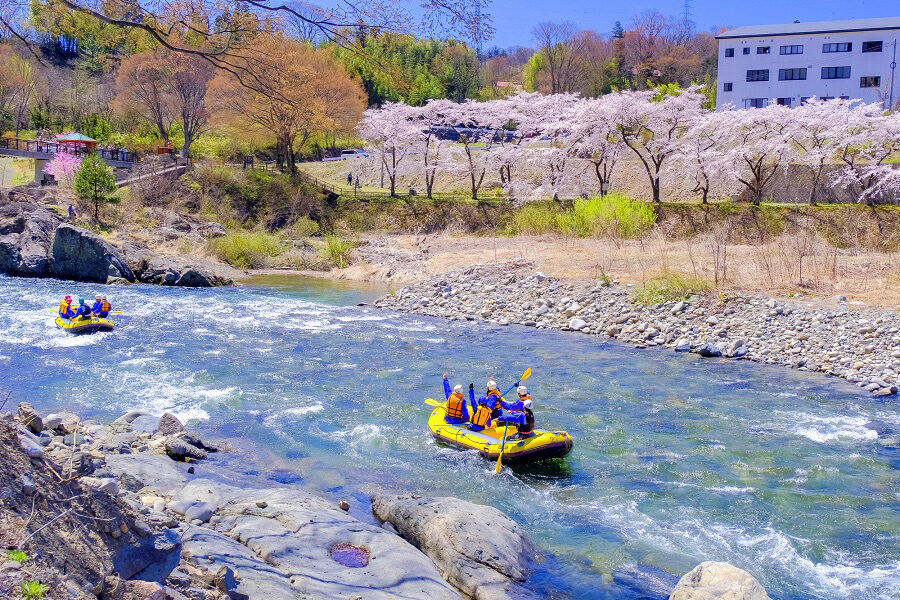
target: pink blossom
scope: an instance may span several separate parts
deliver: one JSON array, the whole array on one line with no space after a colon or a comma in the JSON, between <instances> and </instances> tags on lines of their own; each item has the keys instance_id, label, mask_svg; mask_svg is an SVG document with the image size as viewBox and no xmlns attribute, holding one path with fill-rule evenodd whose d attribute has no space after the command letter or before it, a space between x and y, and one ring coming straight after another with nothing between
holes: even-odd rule
<instances>
[{"instance_id":1,"label":"pink blossom","mask_svg":"<svg viewBox=\"0 0 900 600\"><path fill-rule=\"evenodd\" d=\"M66 185L70 185L81 166L82 158L63 150L57 152L51 160L44 167L44 172L53 176L60 182Z\"/></svg>"}]
</instances>

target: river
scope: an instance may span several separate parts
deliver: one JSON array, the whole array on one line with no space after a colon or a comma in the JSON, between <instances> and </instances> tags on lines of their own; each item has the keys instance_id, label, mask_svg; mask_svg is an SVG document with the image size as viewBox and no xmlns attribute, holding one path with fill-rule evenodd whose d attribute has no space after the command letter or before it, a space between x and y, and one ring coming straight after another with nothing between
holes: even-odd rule
<instances>
[{"instance_id":1,"label":"river","mask_svg":"<svg viewBox=\"0 0 900 600\"><path fill-rule=\"evenodd\" d=\"M895 399L872 398L845 382L809 373L748 363L710 360L658 350L641 350L581 334L441 320L393 313L356 305L383 291L358 285L268 277L251 286L213 289L177 289L140 285L104 288L115 308L125 311L114 332L81 337L67 336L53 326L54 308L65 293L90 297L98 287L81 283L0 277L0 388L11 389L13 402L27 400L44 410L62 406L99 419L112 419L129 409L170 410L205 433L231 439L237 451L214 459L243 473L285 483L298 483L337 499L350 499L353 514L370 521L365 484L430 495L451 495L496 506L521 523L547 554L530 585L554 598L625 598L638 596L617 574L630 565L648 565L681 575L703 560L724 560L753 573L775 599L900 598L900 453L884 439L900 434L900 416ZM508 387L527 366L535 371L529 382L539 426L570 431L576 447L566 460L494 475L493 465L476 455L440 446L427 434L425 397L441 395L441 372L450 371L452 381L482 389L489 374Z\"/></svg>"}]
</instances>

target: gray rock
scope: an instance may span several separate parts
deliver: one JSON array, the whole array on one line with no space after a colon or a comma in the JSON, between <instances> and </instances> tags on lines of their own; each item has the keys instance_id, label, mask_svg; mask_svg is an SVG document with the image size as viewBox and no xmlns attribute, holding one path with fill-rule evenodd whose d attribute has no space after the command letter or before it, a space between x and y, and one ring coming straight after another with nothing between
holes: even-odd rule
<instances>
[{"instance_id":1,"label":"gray rock","mask_svg":"<svg viewBox=\"0 0 900 600\"><path fill-rule=\"evenodd\" d=\"M166 412L159 418L158 429L159 433L166 436L175 434L185 430L185 429L179 419L170 413Z\"/></svg>"},{"instance_id":2,"label":"gray rock","mask_svg":"<svg viewBox=\"0 0 900 600\"><path fill-rule=\"evenodd\" d=\"M685 308L685 302L683 301L679 301L670 309L670 313L674 315L678 314L684 310Z\"/></svg>"},{"instance_id":3,"label":"gray rock","mask_svg":"<svg viewBox=\"0 0 900 600\"><path fill-rule=\"evenodd\" d=\"M21 424L29 428L32 432L39 433L45 429L42 417L28 402L23 402L18 405L18 416Z\"/></svg>"},{"instance_id":4,"label":"gray rock","mask_svg":"<svg viewBox=\"0 0 900 600\"><path fill-rule=\"evenodd\" d=\"M45 429L50 430L55 430L60 427L63 421L63 415L56 413L52 413L43 417L43 424Z\"/></svg>"},{"instance_id":5,"label":"gray rock","mask_svg":"<svg viewBox=\"0 0 900 600\"><path fill-rule=\"evenodd\" d=\"M218 507L212 503L206 502L199 502L189 507L184 513L185 518L190 521L198 520L203 523L207 522L213 515L216 511Z\"/></svg>"},{"instance_id":6,"label":"gray rock","mask_svg":"<svg viewBox=\"0 0 900 600\"><path fill-rule=\"evenodd\" d=\"M721 351L716 345L712 344L702 344L695 349L698 354L703 357L707 358L712 357L718 357L722 355Z\"/></svg>"},{"instance_id":7,"label":"gray rock","mask_svg":"<svg viewBox=\"0 0 900 600\"><path fill-rule=\"evenodd\" d=\"M106 470L118 478L121 486L127 490L135 492L145 487L153 487L166 494L170 494L182 488L189 481L185 465L174 462L164 456L149 454L124 454L120 455L107 455L106 460Z\"/></svg>"},{"instance_id":8,"label":"gray rock","mask_svg":"<svg viewBox=\"0 0 900 600\"><path fill-rule=\"evenodd\" d=\"M171 436L165 440L165 452L173 459L179 461L183 461L188 458L198 460L206 459L208 455L205 451L189 443L183 438L179 436Z\"/></svg>"},{"instance_id":9,"label":"gray rock","mask_svg":"<svg viewBox=\"0 0 900 600\"><path fill-rule=\"evenodd\" d=\"M20 429L17 435L19 444L25 454L31 458L41 458L45 452L44 448L37 442L33 436L28 436Z\"/></svg>"},{"instance_id":10,"label":"gray rock","mask_svg":"<svg viewBox=\"0 0 900 600\"><path fill-rule=\"evenodd\" d=\"M213 287L233 284L234 280L243 276L243 272L228 266L215 263L195 257L181 256L173 257L151 255L137 266L140 282L171 286L200 287Z\"/></svg>"},{"instance_id":11,"label":"gray rock","mask_svg":"<svg viewBox=\"0 0 900 600\"><path fill-rule=\"evenodd\" d=\"M670 596L670 600L770 600L765 590L751 574L727 563L709 561L702 563L681 578Z\"/></svg>"},{"instance_id":12,"label":"gray rock","mask_svg":"<svg viewBox=\"0 0 900 600\"><path fill-rule=\"evenodd\" d=\"M879 389L873 392L873 395L882 397L889 396L896 394L898 388L894 386L890 387L887 387Z\"/></svg>"},{"instance_id":13,"label":"gray rock","mask_svg":"<svg viewBox=\"0 0 900 600\"><path fill-rule=\"evenodd\" d=\"M141 416L146 416L151 414L147 412L142 410L131 410L116 419L113 423L126 423L130 424L137 418Z\"/></svg>"},{"instance_id":14,"label":"gray rock","mask_svg":"<svg viewBox=\"0 0 900 600\"><path fill-rule=\"evenodd\" d=\"M131 281L135 279L120 251L97 235L69 224L62 224L55 230L50 258L50 272L54 275L62 278L105 283L108 278L115 277Z\"/></svg>"},{"instance_id":15,"label":"gray rock","mask_svg":"<svg viewBox=\"0 0 900 600\"><path fill-rule=\"evenodd\" d=\"M180 515L184 515L190 507L191 507L198 502L195 500L174 500L166 504L165 508L170 511L176 513Z\"/></svg>"},{"instance_id":16,"label":"gray rock","mask_svg":"<svg viewBox=\"0 0 900 600\"><path fill-rule=\"evenodd\" d=\"M0 244L0 273L13 275L36 276L45 276L49 274L50 268L49 254L54 231L61 221L55 213L36 203L31 198L19 197L16 191L5 192L0 191Z\"/></svg>"},{"instance_id":17,"label":"gray rock","mask_svg":"<svg viewBox=\"0 0 900 600\"><path fill-rule=\"evenodd\" d=\"M160 418L152 415L141 415L130 421L134 432L139 433L150 434L152 435L158 431L159 427Z\"/></svg>"},{"instance_id":18,"label":"gray rock","mask_svg":"<svg viewBox=\"0 0 900 600\"><path fill-rule=\"evenodd\" d=\"M114 496L118 495L120 490L119 485L116 479L112 478L104 478L100 484L97 489L110 495Z\"/></svg>"},{"instance_id":19,"label":"gray rock","mask_svg":"<svg viewBox=\"0 0 900 600\"><path fill-rule=\"evenodd\" d=\"M113 560L113 569L122 579L133 579L145 581L163 582L169 574L177 565L180 559L181 549L181 542L177 533L172 530L164 530L154 535L135 538L135 543L124 544Z\"/></svg>"},{"instance_id":20,"label":"gray rock","mask_svg":"<svg viewBox=\"0 0 900 600\"><path fill-rule=\"evenodd\" d=\"M21 476L22 490L26 495L30 495L34 494L37 489L36 485L31 475L27 473L23 473Z\"/></svg>"},{"instance_id":21,"label":"gray rock","mask_svg":"<svg viewBox=\"0 0 900 600\"><path fill-rule=\"evenodd\" d=\"M72 433L64 436L63 441L64 445L70 447L74 445L79 446L85 442L85 438L82 434L78 433Z\"/></svg>"},{"instance_id":22,"label":"gray rock","mask_svg":"<svg viewBox=\"0 0 900 600\"><path fill-rule=\"evenodd\" d=\"M413 496L398 496L380 495L372 498L373 512L379 520L390 522L399 533L434 560L447 580L465 594L477 600L494 600L537 597L517 584L530 575L536 559L536 550L516 523L494 508L474 504L455 498L424 498ZM488 529L492 535L483 535Z\"/></svg>"},{"instance_id":23,"label":"gray rock","mask_svg":"<svg viewBox=\"0 0 900 600\"><path fill-rule=\"evenodd\" d=\"M579 331L585 328L587 324L584 320L577 317L574 317L569 320L568 325L569 329L576 331Z\"/></svg>"}]
</instances>

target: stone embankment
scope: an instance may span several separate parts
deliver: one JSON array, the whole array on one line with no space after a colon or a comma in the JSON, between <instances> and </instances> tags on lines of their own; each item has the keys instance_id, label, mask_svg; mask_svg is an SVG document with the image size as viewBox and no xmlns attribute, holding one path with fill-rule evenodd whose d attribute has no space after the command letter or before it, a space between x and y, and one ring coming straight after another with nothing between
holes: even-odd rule
<instances>
[{"instance_id":1,"label":"stone embankment","mask_svg":"<svg viewBox=\"0 0 900 600\"><path fill-rule=\"evenodd\" d=\"M129 283L136 282L183 286L206 287L232 284L243 273L233 268L190 256L162 256L135 242L129 242L118 247L94 233L67 223L48 205L52 198L37 197L40 191L0 191L0 274L40 277L50 277L102 283ZM221 224L188 221L183 218L175 223L171 231L185 236L212 237L225 234Z\"/></svg>"},{"instance_id":2,"label":"stone embankment","mask_svg":"<svg viewBox=\"0 0 900 600\"><path fill-rule=\"evenodd\" d=\"M647 306L634 303L630 289L611 282L592 280L559 280L543 276L527 260L506 263L471 267L452 271L378 299L374 304L383 308L452 319L480 320L499 325L516 324L544 329L559 329L608 337L643 348L660 346L680 352L694 352L701 356L743 359L819 372L843 378L878 396L896 395L900 386L900 313L852 307L842 298L823 300L780 300L735 293L701 296Z\"/></svg>"}]
</instances>

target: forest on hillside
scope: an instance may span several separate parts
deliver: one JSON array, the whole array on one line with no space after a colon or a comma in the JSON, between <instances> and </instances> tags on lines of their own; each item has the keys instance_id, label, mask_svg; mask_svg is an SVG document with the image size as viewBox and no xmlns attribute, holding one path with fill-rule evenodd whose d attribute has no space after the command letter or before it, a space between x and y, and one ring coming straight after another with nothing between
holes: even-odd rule
<instances>
[{"instance_id":1,"label":"forest on hillside","mask_svg":"<svg viewBox=\"0 0 900 600\"><path fill-rule=\"evenodd\" d=\"M304 157L320 157L357 144L354 131L365 108L400 101L416 106L434 98L488 100L510 96L523 90L547 93L573 92L590 98L618 90L651 89L663 84L709 83L715 76L716 44L712 33L695 33L686 21L649 10L624 23L611 23L610 32L582 30L570 23L538 23L529 36L533 47L475 49L490 32L489 16L467 14L466 2L436 2L431 20L413 28L375 11L338 15L304 3L279 11L267 3L153 3L112 0L99 7L76 0L33 0L26 4L0 2L0 131L5 137L36 138L75 130L112 147L148 152L168 142L186 156L228 159L250 154L275 157L287 164Z\"/></svg>"}]
</instances>

